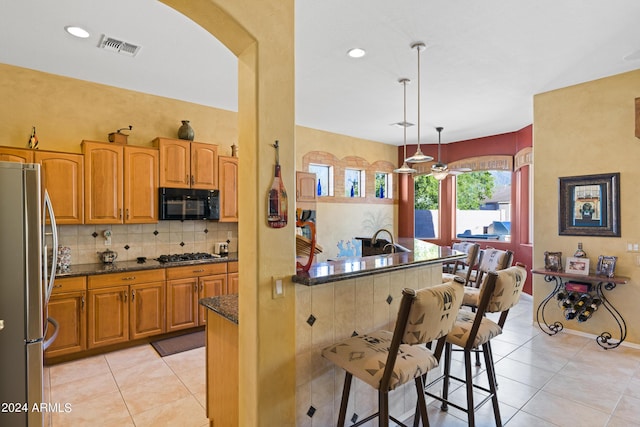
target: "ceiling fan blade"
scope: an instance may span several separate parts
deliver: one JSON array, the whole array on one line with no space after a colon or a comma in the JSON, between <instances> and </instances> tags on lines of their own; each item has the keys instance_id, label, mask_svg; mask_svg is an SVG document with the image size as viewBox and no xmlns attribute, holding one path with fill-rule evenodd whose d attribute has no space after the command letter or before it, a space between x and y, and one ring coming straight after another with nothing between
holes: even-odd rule
<instances>
[{"instance_id":1,"label":"ceiling fan blade","mask_svg":"<svg viewBox=\"0 0 640 427\"><path fill-rule=\"evenodd\" d=\"M471 172L471 169L469 168L455 168L449 170L449 173L453 175L457 175L462 174L467 172Z\"/></svg>"}]
</instances>

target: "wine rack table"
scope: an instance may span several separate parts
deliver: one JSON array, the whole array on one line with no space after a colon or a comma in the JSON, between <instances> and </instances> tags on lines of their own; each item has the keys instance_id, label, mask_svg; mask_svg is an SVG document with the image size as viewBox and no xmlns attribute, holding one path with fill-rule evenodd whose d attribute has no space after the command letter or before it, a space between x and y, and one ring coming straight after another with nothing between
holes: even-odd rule
<instances>
[{"instance_id":1,"label":"wine rack table","mask_svg":"<svg viewBox=\"0 0 640 427\"><path fill-rule=\"evenodd\" d=\"M626 339L627 331L626 323L620 312L616 309L606 297L604 291L610 291L620 284L626 284L630 278L621 276L607 277L592 275L582 275L539 269L533 269L531 273L536 274L544 275L544 280L549 283L554 282L555 286L551 293L543 299L537 308L536 316L536 320L541 330L552 337L563 329L563 324L558 321L552 323L548 323L545 318L545 310L549 302L553 300L560 291L564 289L566 280L576 280L595 284L595 292L602 302L601 307L604 307L617 323L619 331L619 340L613 340L610 332L603 332L596 338L596 342L604 349L612 349L617 347Z\"/></svg>"}]
</instances>

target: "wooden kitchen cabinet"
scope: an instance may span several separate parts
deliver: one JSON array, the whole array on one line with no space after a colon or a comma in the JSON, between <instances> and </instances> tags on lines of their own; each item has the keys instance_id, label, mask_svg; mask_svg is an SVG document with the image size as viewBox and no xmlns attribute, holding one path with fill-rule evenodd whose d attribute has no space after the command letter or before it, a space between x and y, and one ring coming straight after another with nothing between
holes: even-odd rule
<instances>
[{"instance_id":1,"label":"wooden kitchen cabinet","mask_svg":"<svg viewBox=\"0 0 640 427\"><path fill-rule=\"evenodd\" d=\"M144 337L163 333L165 329L165 286L164 282L155 282L130 286L130 339L136 339Z\"/></svg>"},{"instance_id":2,"label":"wooden kitchen cabinet","mask_svg":"<svg viewBox=\"0 0 640 427\"><path fill-rule=\"evenodd\" d=\"M220 205L220 215L219 222L238 222L238 158L234 157L218 156L218 162Z\"/></svg>"},{"instance_id":3,"label":"wooden kitchen cabinet","mask_svg":"<svg viewBox=\"0 0 640 427\"><path fill-rule=\"evenodd\" d=\"M299 209L307 209L314 210L316 209L317 193L317 187L316 174L307 172L296 171L296 207Z\"/></svg>"},{"instance_id":4,"label":"wooden kitchen cabinet","mask_svg":"<svg viewBox=\"0 0 640 427\"><path fill-rule=\"evenodd\" d=\"M89 290L88 348L92 348L129 341L129 319L128 298L129 286L119 286L102 289Z\"/></svg>"},{"instance_id":5,"label":"wooden kitchen cabinet","mask_svg":"<svg viewBox=\"0 0 640 427\"><path fill-rule=\"evenodd\" d=\"M82 351L87 348L87 337L86 277L74 277L72 278L60 278L55 280L54 288L48 306L48 316L56 320L59 326L57 337L44 353L45 357L48 358L70 354ZM45 340L53 334L53 326L49 324Z\"/></svg>"},{"instance_id":6,"label":"wooden kitchen cabinet","mask_svg":"<svg viewBox=\"0 0 640 427\"><path fill-rule=\"evenodd\" d=\"M41 164L41 178L42 188L48 191L58 224L82 224L84 220L84 157L78 154L42 151L38 150L34 152L34 162Z\"/></svg>"},{"instance_id":7,"label":"wooden kitchen cabinet","mask_svg":"<svg viewBox=\"0 0 640 427\"><path fill-rule=\"evenodd\" d=\"M117 224L123 222L123 146L119 145L96 142L83 141L82 144L85 161L84 173L85 177L85 224Z\"/></svg>"},{"instance_id":8,"label":"wooden kitchen cabinet","mask_svg":"<svg viewBox=\"0 0 640 427\"><path fill-rule=\"evenodd\" d=\"M198 280L199 289L198 299L207 297L223 295L227 293L227 273L201 277ZM199 304L198 303L199 317L199 325L203 325L206 324L206 313L207 309Z\"/></svg>"},{"instance_id":9,"label":"wooden kitchen cabinet","mask_svg":"<svg viewBox=\"0 0 640 427\"><path fill-rule=\"evenodd\" d=\"M33 150L29 149L24 149L9 147L0 147L0 161L14 162L23 163L33 163Z\"/></svg>"},{"instance_id":10,"label":"wooden kitchen cabinet","mask_svg":"<svg viewBox=\"0 0 640 427\"><path fill-rule=\"evenodd\" d=\"M227 294L239 294L239 281L238 262L234 261L228 263L227 286Z\"/></svg>"},{"instance_id":11,"label":"wooden kitchen cabinet","mask_svg":"<svg viewBox=\"0 0 640 427\"><path fill-rule=\"evenodd\" d=\"M124 223L158 223L158 188L159 184L158 169L159 155L158 150L144 147L124 146L124 207L125 211L124 218Z\"/></svg>"},{"instance_id":12,"label":"wooden kitchen cabinet","mask_svg":"<svg viewBox=\"0 0 640 427\"><path fill-rule=\"evenodd\" d=\"M197 308L198 286L198 277L193 278L179 279L167 281L167 287L166 310L167 314L166 323L166 331L169 332L198 326L198 312Z\"/></svg>"},{"instance_id":13,"label":"wooden kitchen cabinet","mask_svg":"<svg viewBox=\"0 0 640 427\"><path fill-rule=\"evenodd\" d=\"M90 276L88 280L88 347L92 348L124 342L135 339L159 334L164 332L165 295L165 270L158 269Z\"/></svg>"},{"instance_id":14,"label":"wooden kitchen cabinet","mask_svg":"<svg viewBox=\"0 0 640 427\"><path fill-rule=\"evenodd\" d=\"M156 149L143 147L123 146L99 142L82 141L85 164L85 224L154 223L158 221L158 179L157 174L158 154Z\"/></svg>"},{"instance_id":15,"label":"wooden kitchen cabinet","mask_svg":"<svg viewBox=\"0 0 640 427\"><path fill-rule=\"evenodd\" d=\"M206 189L218 189L218 162L217 145L169 138L155 138L154 145L159 148L160 162L160 168L159 173L160 187Z\"/></svg>"},{"instance_id":16,"label":"wooden kitchen cabinet","mask_svg":"<svg viewBox=\"0 0 640 427\"><path fill-rule=\"evenodd\" d=\"M205 313L198 303L201 298L225 294L227 290L227 263L215 263L213 264L200 264L188 266L168 268L167 273L166 322L166 331L169 332L198 326L205 323L204 317Z\"/></svg>"}]
</instances>

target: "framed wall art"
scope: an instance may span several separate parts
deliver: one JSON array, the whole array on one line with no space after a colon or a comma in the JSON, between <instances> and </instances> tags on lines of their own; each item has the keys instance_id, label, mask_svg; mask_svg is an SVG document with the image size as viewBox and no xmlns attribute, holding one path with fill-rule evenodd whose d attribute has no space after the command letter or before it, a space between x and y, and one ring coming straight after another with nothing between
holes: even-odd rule
<instances>
[{"instance_id":1,"label":"framed wall art","mask_svg":"<svg viewBox=\"0 0 640 427\"><path fill-rule=\"evenodd\" d=\"M558 272L562 271L562 252L544 252L545 259L544 257L545 263L545 270L550 271L554 271Z\"/></svg>"},{"instance_id":2,"label":"framed wall art","mask_svg":"<svg viewBox=\"0 0 640 427\"><path fill-rule=\"evenodd\" d=\"M566 262L566 266L565 271L567 273L583 275L589 275L589 259L582 257L568 257Z\"/></svg>"},{"instance_id":3,"label":"framed wall art","mask_svg":"<svg viewBox=\"0 0 640 427\"><path fill-rule=\"evenodd\" d=\"M615 256L605 256L601 255L598 257L598 261L596 269L596 275L600 276L604 276L609 278L614 277L615 268L617 257Z\"/></svg>"},{"instance_id":4,"label":"framed wall art","mask_svg":"<svg viewBox=\"0 0 640 427\"><path fill-rule=\"evenodd\" d=\"M620 224L620 207L619 203L620 183L620 173L610 173L606 174L565 177L559 177L559 235L567 235L617 237L621 237Z\"/></svg>"}]
</instances>

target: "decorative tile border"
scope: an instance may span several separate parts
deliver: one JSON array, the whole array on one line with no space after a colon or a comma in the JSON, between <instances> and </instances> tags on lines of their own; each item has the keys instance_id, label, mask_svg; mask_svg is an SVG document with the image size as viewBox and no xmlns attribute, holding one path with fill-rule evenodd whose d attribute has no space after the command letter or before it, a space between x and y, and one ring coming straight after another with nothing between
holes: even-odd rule
<instances>
[{"instance_id":1,"label":"decorative tile border","mask_svg":"<svg viewBox=\"0 0 640 427\"><path fill-rule=\"evenodd\" d=\"M357 156L348 156L341 159L330 153L321 151L313 151L306 153L303 157L303 170L308 171L309 164L321 164L333 167L334 196L323 196L318 198L316 202L323 203L361 203L392 204L397 203L397 193L398 185L396 179L392 179L392 190L393 198L379 198L375 197L375 173L379 172L392 174L395 167L391 162L380 160L370 163L364 158ZM345 168L365 170L365 197L345 197Z\"/></svg>"}]
</instances>

